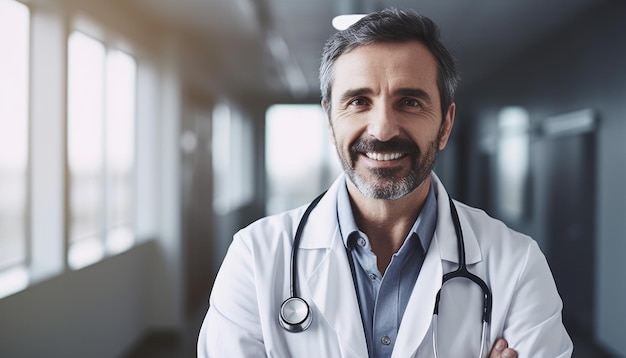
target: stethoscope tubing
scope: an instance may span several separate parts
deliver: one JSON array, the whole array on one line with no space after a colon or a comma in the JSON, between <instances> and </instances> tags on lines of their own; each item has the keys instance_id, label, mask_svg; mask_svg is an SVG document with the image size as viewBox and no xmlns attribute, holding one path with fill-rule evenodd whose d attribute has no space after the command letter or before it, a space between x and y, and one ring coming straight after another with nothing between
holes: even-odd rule
<instances>
[{"instance_id":1,"label":"stethoscope tubing","mask_svg":"<svg viewBox=\"0 0 626 358\"><path fill-rule=\"evenodd\" d=\"M442 286L436 296L433 317L433 349L435 358L438 358L438 344L437 339L439 306L441 291L445 283L456 278L462 278L469 279L480 287L483 293L483 310L481 330L481 341L479 355L478 357L483 357L485 346L487 339L488 328L491 322L492 308L492 294L488 286L482 279L468 271L466 265L466 256L464 244L464 238L457 210L450 196L449 201L451 213L457 239L458 253L458 258L459 264L457 269L443 275L442 282Z\"/></svg>"},{"instance_id":2,"label":"stethoscope tubing","mask_svg":"<svg viewBox=\"0 0 626 358\"><path fill-rule=\"evenodd\" d=\"M466 265L466 257L464 243L464 238L457 210L451 198L449 198L451 213L457 239L459 265L457 269L443 275L442 286L453 278L465 278L471 280L481 288L483 292L483 310L482 321L491 324L492 302L492 294L487 284L479 277L468 271ZM440 289L436 297L434 310L434 314L438 314L441 289Z\"/></svg>"},{"instance_id":3,"label":"stethoscope tubing","mask_svg":"<svg viewBox=\"0 0 626 358\"><path fill-rule=\"evenodd\" d=\"M285 300L281 305L279 312L279 323L287 331L296 333L306 330L310 325L312 321L312 313L310 307L306 301L298 295L297 288L297 251L299 248L299 243L307 220L311 212L321 199L325 192L317 197L306 209L297 227L292 246L290 269L290 297Z\"/></svg>"},{"instance_id":4,"label":"stethoscope tubing","mask_svg":"<svg viewBox=\"0 0 626 358\"><path fill-rule=\"evenodd\" d=\"M483 292L483 307L481 337L481 343L479 357L482 357L487 339L488 326L490 325L492 309L492 295L490 289L482 279L468 271L466 265L466 256L464 244L464 239L459 217L453 200L449 197L449 203L457 240L458 254L458 258L459 264L457 269L443 275L442 282L442 287L437 293L435 301L433 316L433 346L435 357L438 358L437 337L439 306L441 291L444 284L453 279L458 278L462 278L469 279L480 287ZM279 320L282 327L291 332L300 332L306 330L309 326L311 322L311 313L310 308L304 299L299 297L297 289L297 253L302 235L309 216L326 192L324 192L312 201L306 209L297 227L292 246L290 268L290 297L282 303L279 313ZM297 321L290 321L290 315L286 312L291 304L301 308L306 307L306 315L300 316Z\"/></svg>"},{"instance_id":5,"label":"stethoscope tubing","mask_svg":"<svg viewBox=\"0 0 626 358\"><path fill-rule=\"evenodd\" d=\"M295 234L294 239L292 246L291 258L290 273L290 298L295 298L299 297L297 291L297 278L296 280L297 272L296 274L297 266L297 252L302 234L309 216L313 209L315 208L326 192L326 190L313 200L306 209L299 223Z\"/></svg>"}]
</instances>

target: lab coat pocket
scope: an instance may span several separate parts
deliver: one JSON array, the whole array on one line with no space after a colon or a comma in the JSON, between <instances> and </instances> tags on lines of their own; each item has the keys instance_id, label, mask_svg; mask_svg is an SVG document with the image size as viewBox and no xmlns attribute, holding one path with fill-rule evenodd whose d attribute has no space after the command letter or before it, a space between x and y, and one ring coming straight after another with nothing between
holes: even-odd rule
<instances>
[{"instance_id":1,"label":"lab coat pocket","mask_svg":"<svg viewBox=\"0 0 626 358\"><path fill-rule=\"evenodd\" d=\"M306 331L294 333L284 330L281 334L283 341L282 343L277 342L276 349L268 349L268 357L282 358L286 357L321 358L325 358L342 357L337 335L333 331L331 328L327 327L327 323L314 316L311 325Z\"/></svg>"}]
</instances>

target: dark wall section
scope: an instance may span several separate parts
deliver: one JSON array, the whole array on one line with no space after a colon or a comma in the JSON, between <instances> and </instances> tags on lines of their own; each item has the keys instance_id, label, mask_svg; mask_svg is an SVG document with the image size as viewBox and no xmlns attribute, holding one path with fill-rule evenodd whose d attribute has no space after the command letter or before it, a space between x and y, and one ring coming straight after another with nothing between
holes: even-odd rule
<instances>
[{"instance_id":1,"label":"dark wall section","mask_svg":"<svg viewBox=\"0 0 626 358\"><path fill-rule=\"evenodd\" d=\"M474 205L486 208L492 215L499 216L494 204L493 192L495 161L493 139L498 111L505 106L522 106L529 111L531 124L530 167L528 182L527 215L510 225L535 237L547 254L566 306L565 315L571 330L578 329L593 337L609 351L625 354L626 343L623 339L623 328L626 324L626 287L624 280L626 269L621 263L626 252L626 146L626 47L623 42L626 35L626 4L621 1L603 1L549 38L538 39L534 48L520 55L479 82L462 84L458 97L457 126L463 128L458 140L463 151L458 153L460 162L457 188L463 199ZM545 138L538 129L546 118L576 111L590 108L598 122L595 131L588 135L563 141ZM566 206L573 196L579 209L574 213L547 204L549 200ZM574 184L571 177L585 175L585 180L578 180L578 185L568 185L564 193L554 192L559 183ZM591 319L590 312L595 312L595 320ZM575 225L582 220L584 228ZM586 298L584 290L592 293ZM462 178L474 178L466 182Z\"/></svg>"}]
</instances>

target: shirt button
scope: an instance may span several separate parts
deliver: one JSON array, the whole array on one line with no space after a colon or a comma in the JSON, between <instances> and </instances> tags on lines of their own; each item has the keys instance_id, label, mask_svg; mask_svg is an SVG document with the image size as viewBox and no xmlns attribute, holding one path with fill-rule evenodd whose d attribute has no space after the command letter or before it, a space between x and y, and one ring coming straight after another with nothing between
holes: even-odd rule
<instances>
[{"instance_id":1,"label":"shirt button","mask_svg":"<svg viewBox=\"0 0 626 358\"><path fill-rule=\"evenodd\" d=\"M370 273L369 276L369 278L373 280L377 279L377 275L373 273Z\"/></svg>"},{"instance_id":2,"label":"shirt button","mask_svg":"<svg viewBox=\"0 0 626 358\"><path fill-rule=\"evenodd\" d=\"M383 336L381 339L381 343L384 345L390 345L391 341L390 337L386 336Z\"/></svg>"},{"instance_id":3,"label":"shirt button","mask_svg":"<svg viewBox=\"0 0 626 358\"><path fill-rule=\"evenodd\" d=\"M357 244L362 247L365 247L366 245L366 240L364 238L360 237L359 237L357 241Z\"/></svg>"}]
</instances>

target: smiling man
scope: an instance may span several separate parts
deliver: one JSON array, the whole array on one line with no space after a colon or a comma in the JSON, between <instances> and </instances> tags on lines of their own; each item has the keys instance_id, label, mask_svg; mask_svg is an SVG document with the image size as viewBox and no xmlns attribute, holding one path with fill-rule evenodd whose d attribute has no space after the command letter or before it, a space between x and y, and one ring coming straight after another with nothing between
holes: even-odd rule
<instances>
[{"instance_id":1,"label":"smiling man","mask_svg":"<svg viewBox=\"0 0 626 358\"><path fill-rule=\"evenodd\" d=\"M506 227L481 211L452 200L432 170L439 151L445 148L455 121L454 93L459 80L452 57L439 40L437 26L429 19L413 12L389 10L370 14L351 27L332 36L324 48L320 70L322 105L328 117L329 130L345 173L327 191L307 206L257 221L236 234L216 280L198 343L199 357L484 357L491 348L490 357L571 357L572 344L561 322L562 304L548 266L535 241Z\"/></svg>"},{"instance_id":2,"label":"smiling man","mask_svg":"<svg viewBox=\"0 0 626 358\"><path fill-rule=\"evenodd\" d=\"M354 209L357 226L372 239L371 244L376 255L380 272L384 273L392 255L399 250L420 212L430 189L430 174L435 163L438 151L445 147L451 130L454 118L454 103L442 117L437 84L437 65L430 51L421 42L413 41L408 43L373 43L359 47L339 57L334 64L333 89L330 101L321 103L328 114L331 136L348 179L347 186Z\"/></svg>"}]
</instances>

